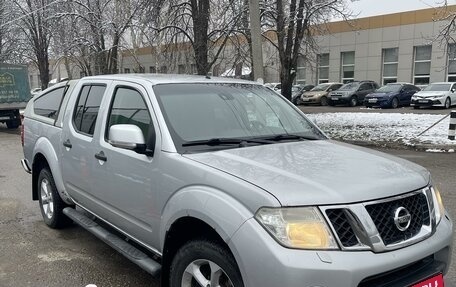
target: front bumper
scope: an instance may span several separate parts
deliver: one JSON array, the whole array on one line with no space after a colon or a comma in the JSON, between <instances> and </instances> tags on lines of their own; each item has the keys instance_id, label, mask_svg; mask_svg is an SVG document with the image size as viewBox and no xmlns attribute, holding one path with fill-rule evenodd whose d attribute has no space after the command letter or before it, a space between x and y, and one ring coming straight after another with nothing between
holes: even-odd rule
<instances>
[{"instance_id":1,"label":"front bumper","mask_svg":"<svg viewBox=\"0 0 456 287\"><path fill-rule=\"evenodd\" d=\"M408 286L425 279L437 273L447 273L451 260L453 226L449 217L444 217L438 226L433 236L413 245L390 252L380 253L374 253L370 251L317 251L289 249L281 246L253 218L247 221L243 225L229 241L229 245L238 263L246 287L275 287L279 286L296 287L343 287L366 286L373 287L386 286L390 287L401 286ZM384 281L389 279L390 272L398 272L403 275L396 281Z\"/></svg>"},{"instance_id":2,"label":"front bumper","mask_svg":"<svg viewBox=\"0 0 456 287\"><path fill-rule=\"evenodd\" d=\"M321 100L321 97L314 96L312 97L300 97L299 100L301 104L320 104Z\"/></svg>"},{"instance_id":3,"label":"front bumper","mask_svg":"<svg viewBox=\"0 0 456 287\"><path fill-rule=\"evenodd\" d=\"M441 97L439 98L435 98L429 99L423 98L425 99L412 99L411 102L410 106L422 107L426 107L437 106L444 107L444 102L445 104L446 97Z\"/></svg>"},{"instance_id":4,"label":"front bumper","mask_svg":"<svg viewBox=\"0 0 456 287\"><path fill-rule=\"evenodd\" d=\"M378 107L383 108L390 107L391 105L391 99L387 98L375 98L375 101L374 98L365 98L364 101L364 105L367 107Z\"/></svg>"},{"instance_id":5,"label":"front bumper","mask_svg":"<svg viewBox=\"0 0 456 287\"><path fill-rule=\"evenodd\" d=\"M334 105L344 105L349 103L350 101L351 96L331 96L329 97L328 98L328 102L332 103Z\"/></svg>"}]
</instances>

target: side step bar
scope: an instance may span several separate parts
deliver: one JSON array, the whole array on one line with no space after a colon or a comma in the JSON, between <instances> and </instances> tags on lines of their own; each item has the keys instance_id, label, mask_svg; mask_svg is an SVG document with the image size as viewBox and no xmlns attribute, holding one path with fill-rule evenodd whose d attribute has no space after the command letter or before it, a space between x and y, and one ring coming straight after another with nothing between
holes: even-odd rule
<instances>
[{"instance_id":1,"label":"side step bar","mask_svg":"<svg viewBox=\"0 0 456 287\"><path fill-rule=\"evenodd\" d=\"M161 270L161 265L146 254L119 237L113 234L88 217L83 213L71 207L64 208L63 213L79 225L106 243L120 253L149 273L156 278Z\"/></svg>"}]
</instances>

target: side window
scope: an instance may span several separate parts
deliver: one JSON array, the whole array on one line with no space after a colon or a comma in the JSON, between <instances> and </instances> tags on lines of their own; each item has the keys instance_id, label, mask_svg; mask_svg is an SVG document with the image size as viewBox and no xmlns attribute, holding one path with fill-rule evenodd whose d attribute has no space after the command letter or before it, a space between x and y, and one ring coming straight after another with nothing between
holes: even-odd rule
<instances>
[{"instance_id":1,"label":"side window","mask_svg":"<svg viewBox=\"0 0 456 287\"><path fill-rule=\"evenodd\" d=\"M41 96L34 101L34 112L35 114L53 119L57 118L60 106L64 96L65 91L65 87L62 87L51 91Z\"/></svg>"},{"instance_id":2,"label":"side window","mask_svg":"<svg viewBox=\"0 0 456 287\"><path fill-rule=\"evenodd\" d=\"M452 90L456 90L456 84L453 84L452 88L450 89Z\"/></svg>"},{"instance_id":3,"label":"side window","mask_svg":"<svg viewBox=\"0 0 456 287\"><path fill-rule=\"evenodd\" d=\"M149 137L149 133L152 122L147 106L143 98L139 92L133 89L124 87L121 87L116 89L111 106L108 121L106 133L106 139L109 135L109 128L114 125L119 124L132 124L137 126L142 130L146 143Z\"/></svg>"},{"instance_id":4,"label":"side window","mask_svg":"<svg viewBox=\"0 0 456 287\"><path fill-rule=\"evenodd\" d=\"M79 96L77 106L76 104L73 120L74 126L76 130L87 135L92 136L94 132L96 122L100 106L106 87L98 85L89 85L83 87Z\"/></svg>"},{"instance_id":5,"label":"side window","mask_svg":"<svg viewBox=\"0 0 456 287\"><path fill-rule=\"evenodd\" d=\"M361 83L361 87L360 85L359 91L363 91L371 89L371 85L367 83L363 83L362 85Z\"/></svg>"}]
</instances>

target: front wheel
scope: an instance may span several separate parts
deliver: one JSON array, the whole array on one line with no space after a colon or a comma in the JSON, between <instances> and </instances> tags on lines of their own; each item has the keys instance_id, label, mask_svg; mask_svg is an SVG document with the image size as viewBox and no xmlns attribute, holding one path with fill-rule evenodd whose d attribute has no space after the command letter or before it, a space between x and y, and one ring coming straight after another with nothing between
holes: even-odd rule
<instances>
[{"instance_id":1,"label":"front wheel","mask_svg":"<svg viewBox=\"0 0 456 287\"><path fill-rule=\"evenodd\" d=\"M43 168L40 173L38 179L39 199L40 209L45 223L50 227L55 229L59 229L71 224L71 220L63 214L63 209L68 206L63 201L58 193L52 174L48 168Z\"/></svg>"},{"instance_id":2,"label":"front wheel","mask_svg":"<svg viewBox=\"0 0 456 287\"><path fill-rule=\"evenodd\" d=\"M450 98L448 98L445 100L445 104L444 105L445 109L449 109L451 106L451 102Z\"/></svg>"},{"instance_id":3,"label":"front wheel","mask_svg":"<svg viewBox=\"0 0 456 287\"><path fill-rule=\"evenodd\" d=\"M180 248L172 261L170 269L170 287L213 287L217 286L224 287L243 287L244 285L237 265L234 258L230 252L216 243L204 240L195 240L187 243Z\"/></svg>"},{"instance_id":4,"label":"front wheel","mask_svg":"<svg viewBox=\"0 0 456 287\"><path fill-rule=\"evenodd\" d=\"M397 98L393 98L391 104L391 108L394 109L398 108L399 104L399 102Z\"/></svg>"},{"instance_id":5,"label":"front wheel","mask_svg":"<svg viewBox=\"0 0 456 287\"><path fill-rule=\"evenodd\" d=\"M350 107L354 107L358 105L358 100L357 96L353 96L350 98L349 105Z\"/></svg>"},{"instance_id":6,"label":"front wheel","mask_svg":"<svg viewBox=\"0 0 456 287\"><path fill-rule=\"evenodd\" d=\"M328 101L327 97L323 96L324 97L321 97L320 101L320 105L322 106L326 106L328 105Z\"/></svg>"}]
</instances>

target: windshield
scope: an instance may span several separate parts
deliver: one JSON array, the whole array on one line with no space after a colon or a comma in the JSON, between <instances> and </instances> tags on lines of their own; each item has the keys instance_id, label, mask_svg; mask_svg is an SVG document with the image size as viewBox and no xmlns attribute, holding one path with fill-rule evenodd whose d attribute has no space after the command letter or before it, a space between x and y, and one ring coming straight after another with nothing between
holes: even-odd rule
<instances>
[{"instance_id":1,"label":"windshield","mask_svg":"<svg viewBox=\"0 0 456 287\"><path fill-rule=\"evenodd\" d=\"M431 84L429 85L422 90L424 91L449 91L451 86L451 84Z\"/></svg>"},{"instance_id":2,"label":"windshield","mask_svg":"<svg viewBox=\"0 0 456 287\"><path fill-rule=\"evenodd\" d=\"M342 86L339 90L354 90L358 89L358 88L360 84L359 82L350 82L352 83L348 83Z\"/></svg>"},{"instance_id":3,"label":"windshield","mask_svg":"<svg viewBox=\"0 0 456 287\"><path fill-rule=\"evenodd\" d=\"M397 84L391 84L383 86L376 90L376 92L385 93L393 92L397 92L401 90L402 86L403 85Z\"/></svg>"},{"instance_id":4,"label":"windshield","mask_svg":"<svg viewBox=\"0 0 456 287\"><path fill-rule=\"evenodd\" d=\"M250 140L270 138L279 135L297 135L301 137L316 139L321 139L325 138L317 128L297 111L293 106L276 94L268 89L258 85L244 84L195 83L193 84L164 84L154 86L154 91L177 150L182 153L193 151L213 150L214 146L189 146L189 142L211 140L212 143L226 142L226 139L246 139ZM216 146L218 149L231 147L226 145Z\"/></svg>"},{"instance_id":5,"label":"windshield","mask_svg":"<svg viewBox=\"0 0 456 287\"><path fill-rule=\"evenodd\" d=\"M320 84L318 85L312 89L310 90L313 91L326 91L326 89L330 87L330 84Z\"/></svg>"}]
</instances>

